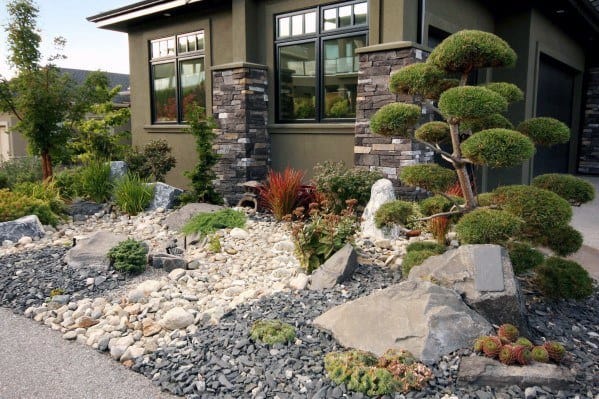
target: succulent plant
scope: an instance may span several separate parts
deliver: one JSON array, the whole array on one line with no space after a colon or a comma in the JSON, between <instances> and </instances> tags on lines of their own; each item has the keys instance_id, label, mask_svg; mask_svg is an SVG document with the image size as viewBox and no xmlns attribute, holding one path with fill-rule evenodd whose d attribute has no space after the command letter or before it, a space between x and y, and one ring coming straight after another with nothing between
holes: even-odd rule
<instances>
[{"instance_id":1,"label":"succulent plant","mask_svg":"<svg viewBox=\"0 0 599 399\"><path fill-rule=\"evenodd\" d=\"M285 344L295 339L296 335L294 327L287 323L285 323L279 320L267 320L266 319L257 321L251 326L250 337L255 341L261 341L267 344L272 345L279 343Z\"/></svg>"},{"instance_id":2,"label":"succulent plant","mask_svg":"<svg viewBox=\"0 0 599 399\"><path fill-rule=\"evenodd\" d=\"M399 363L407 365L413 364L417 361L412 354L408 350L394 349L388 349L382 356L378 358L378 367L386 367L392 363Z\"/></svg>"},{"instance_id":3,"label":"succulent plant","mask_svg":"<svg viewBox=\"0 0 599 399\"><path fill-rule=\"evenodd\" d=\"M500 362L506 365L510 365L514 363L516 360L516 356L515 351L513 346L508 344L509 345L503 345L500 349L499 354L499 358Z\"/></svg>"},{"instance_id":4,"label":"succulent plant","mask_svg":"<svg viewBox=\"0 0 599 399\"><path fill-rule=\"evenodd\" d=\"M524 337L519 337L515 342L516 345L523 346L529 349L530 350L532 349L534 345L528 338Z\"/></svg>"},{"instance_id":5,"label":"succulent plant","mask_svg":"<svg viewBox=\"0 0 599 399\"><path fill-rule=\"evenodd\" d=\"M515 345L513 349L513 352L517 362L521 365L526 365L530 364L532 359L532 355L530 350L528 347L520 345Z\"/></svg>"},{"instance_id":6,"label":"succulent plant","mask_svg":"<svg viewBox=\"0 0 599 399\"><path fill-rule=\"evenodd\" d=\"M492 358L496 357L499 353L502 347L502 343L499 337L493 336L488 336L482 344L483 351L486 356Z\"/></svg>"},{"instance_id":7,"label":"succulent plant","mask_svg":"<svg viewBox=\"0 0 599 399\"><path fill-rule=\"evenodd\" d=\"M519 335L519 333L518 328L511 324L503 324L499 327L498 332L498 336L504 344L505 343L511 343L516 341Z\"/></svg>"},{"instance_id":8,"label":"succulent plant","mask_svg":"<svg viewBox=\"0 0 599 399\"><path fill-rule=\"evenodd\" d=\"M544 346L536 346L531 349L531 351L532 359L537 362L546 363L549 361L549 354L547 350Z\"/></svg>"},{"instance_id":9,"label":"succulent plant","mask_svg":"<svg viewBox=\"0 0 599 399\"><path fill-rule=\"evenodd\" d=\"M474 343L473 348L475 352L483 352L483 345L484 341L489 337L486 336L482 336L478 338L474 341Z\"/></svg>"},{"instance_id":10,"label":"succulent plant","mask_svg":"<svg viewBox=\"0 0 599 399\"><path fill-rule=\"evenodd\" d=\"M544 347L547 351L550 359L551 359L558 363L562 360L565 354L565 350L564 346L560 343L553 341L548 341L543 345Z\"/></svg>"}]
</instances>

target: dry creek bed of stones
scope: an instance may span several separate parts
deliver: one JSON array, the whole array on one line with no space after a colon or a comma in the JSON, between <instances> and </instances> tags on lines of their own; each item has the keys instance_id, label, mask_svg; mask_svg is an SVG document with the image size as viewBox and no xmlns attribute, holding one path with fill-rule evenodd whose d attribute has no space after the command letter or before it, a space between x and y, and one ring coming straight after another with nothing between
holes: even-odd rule
<instances>
[{"instance_id":1,"label":"dry creek bed of stones","mask_svg":"<svg viewBox=\"0 0 599 399\"><path fill-rule=\"evenodd\" d=\"M348 392L344 386L333 386L325 376L322 357L329 351L342 349L329 335L313 327L311 321L331 307L399 282L402 274L395 268L397 255L402 253L405 242L379 242L375 245L367 240L358 240L361 264L351 280L332 289L323 291L293 290L288 286L299 270L287 227L263 215L251 215L244 233L220 231L223 253L212 254L199 247L188 247L183 255L195 270L176 270L170 273L151 269L139 276L131 278L112 271L74 270L61 261L73 238L84 237L98 230L112 231L146 241L152 250L158 250L179 236L162 225L167 212L160 210L132 217L99 213L86 220L49 228L43 239L0 248L0 304L34 319L61 333L64 337L103 351L172 393L191 398L361 398L362 394ZM596 398L599 393L599 294L584 301L543 302L532 290L527 292L526 301L530 324L538 337L563 341L571 353L565 365L576 373L578 385L575 389L557 391L542 387L521 389L516 386L497 389L458 386L456 379L461 356L471 356L469 349L448 355L432 367L435 377L423 391L392 397L481 398ZM297 339L288 345L267 346L249 340L249 328L254 321L265 317L280 319L296 326ZM50 291L57 288L65 292L49 301Z\"/></svg>"}]
</instances>

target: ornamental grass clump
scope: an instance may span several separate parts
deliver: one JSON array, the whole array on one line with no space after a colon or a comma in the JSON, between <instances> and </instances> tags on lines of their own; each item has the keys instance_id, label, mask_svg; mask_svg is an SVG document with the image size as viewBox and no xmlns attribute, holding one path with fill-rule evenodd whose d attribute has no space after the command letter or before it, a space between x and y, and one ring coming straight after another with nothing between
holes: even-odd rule
<instances>
[{"instance_id":1,"label":"ornamental grass clump","mask_svg":"<svg viewBox=\"0 0 599 399\"><path fill-rule=\"evenodd\" d=\"M278 320L258 320L251 326L250 336L254 341L265 343L269 345L282 344L286 344L294 340L296 336L295 328L291 325Z\"/></svg>"},{"instance_id":2,"label":"ornamental grass clump","mask_svg":"<svg viewBox=\"0 0 599 399\"><path fill-rule=\"evenodd\" d=\"M116 246L110 249L107 256L115 270L125 273L139 273L144 271L147 261L148 246L144 243L133 239L128 239L121 242Z\"/></svg>"},{"instance_id":3,"label":"ornamental grass clump","mask_svg":"<svg viewBox=\"0 0 599 399\"><path fill-rule=\"evenodd\" d=\"M182 232L187 235L196 234L198 233L204 236L213 233L217 230L227 228L244 228L246 221L246 216L243 212L230 209L224 209L210 213L200 213L191 218L182 228Z\"/></svg>"},{"instance_id":4,"label":"ornamental grass clump","mask_svg":"<svg viewBox=\"0 0 599 399\"><path fill-rule=\"evenodd\" d=\"M108 201L112 195L113 187L113 183L110 177L111 170L109 163L97 160L94 160L83 166L84 167L80 170L81 186L81 192L79 194L98 203L102 203Z\"/></svg>"},{"instance_id":5,"label":"ornamental grass clump","mask_svg":"<svg viewBox=\"0 0 599 399\"><path fill-rule=\"evenodd\" d=\"M268 173L266 183L260 187L259 192L261 200L269 211L274 215L275 219L282 220L286 215L290 215L299 204L299 194L302 187L302 181L304 177L304 172L287 167L283 172L278 172L271 169Z\"/></svg>"},{"instance_id":6,"label":"ornamental grass clump","mask_svg":"<svg viewBox=\"0 0 599 399\"><path fill-rule=\"evenodd\" d=\"M149 183L145 180L141 179L138 175L131 173L127 173L126 175L116 181L113 194L115 202L120 210L131 215L135 215L147 208L151 201L154 195L154 185Z\"/></svg>"}]
</instances>

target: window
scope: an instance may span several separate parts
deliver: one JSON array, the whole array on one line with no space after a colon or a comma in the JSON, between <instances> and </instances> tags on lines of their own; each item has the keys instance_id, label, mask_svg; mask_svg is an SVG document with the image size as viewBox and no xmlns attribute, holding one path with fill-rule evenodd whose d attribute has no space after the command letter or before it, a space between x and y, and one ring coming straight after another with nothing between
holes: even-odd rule
<instances>
[{"instance_id":1,"label":"window","mask_svg":"<svg viewBox=\"0 0 599 399\"><path fill-rule=\"evenodd\" d=\"M185 34L151 41L150 56L152 108L152 123L181 123L185 121L185 112L190 105L194 104L206 107L205 80L205 70L204 49L205 45L204 32L200 31L193 33Z\"/></svg>"},{"instance_id":2,"label":"window","mask_svg":"<svg viewBox=\"0 0 599 399\"><path fill-rule=\"evenodd\" d=\"M367 1L360 0L325 6L277 16L276 21L277 97L277 121L283 122L298 121L306 122L343 120L355 118L359 59L355 52L357 48L363 47L367 45L368 17Z\"/></svg>"}]
</instances>

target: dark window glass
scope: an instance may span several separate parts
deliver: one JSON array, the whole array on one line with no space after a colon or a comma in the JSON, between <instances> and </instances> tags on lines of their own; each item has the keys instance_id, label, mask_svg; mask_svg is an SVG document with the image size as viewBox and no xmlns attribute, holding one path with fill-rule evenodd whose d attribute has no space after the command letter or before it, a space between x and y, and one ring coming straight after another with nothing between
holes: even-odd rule
<instances>
[{"instance_id":1,"label":"dark window glass","mask_svg":"<svg viewBox=\"0 0 599 399\"><path fill-rule=\"evenodd\" d=\"M279 106L280 118L285 120L302 119L315 119L316 91L316 63L315 42L306 43L279 47Z\"/></svg>"},{"instance_id":2,"label":"dark window glass","mask_svg":"<svg viewBox=\"0 0 599 399\"><path fill-rule=\"evenodd\" d=\"M339 8L339 28L351 26L352 24L352 6L350 5L348 6L344 6Z\"/></svg>"},{"instance_id":3,"label":"dark window glass","mask_svg":"<svg viewBox=\"0 0 599 399\"><path fill-rule=\"evenodd\" d=\"M154 110L155 120L158 122L172 122L177 121L177 108L176 85L175 63L167 63L161 64L153 65L153 90Z\"/></svg>"},{"instance_id":4,"label":"dark window glass","mask_svg":"<svg viewBox=\"0 0 599 399\"><path fill-rule=\"evenodd\" d=\"M183 114L182 119L186 121L185 114L188 110L188 107L193 104L201 106L205 108L206 104L205 103L205 76L204 61L203 57L198 59L194 59L182 61L179 64L179 71L181 90L180 97L181 110Z\"/></svg>"}]
</instances>

